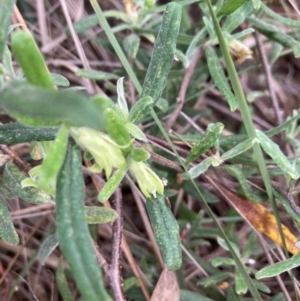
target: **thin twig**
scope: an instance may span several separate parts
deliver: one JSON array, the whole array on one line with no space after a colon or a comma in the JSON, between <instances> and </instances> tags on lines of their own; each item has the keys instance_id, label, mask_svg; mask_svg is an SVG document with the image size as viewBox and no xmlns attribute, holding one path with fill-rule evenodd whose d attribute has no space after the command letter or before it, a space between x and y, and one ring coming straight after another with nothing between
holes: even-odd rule
<instances>
[{"instance_id":1,"label":"thin twig","mask_svg":"<svg viewBox=\"0 0 300 301\"><path fill-rule=\"evenodd\" d=\"M294 1L290 0L288 0L288 1L295 11L297 12L298 16L300 16L300 12L298 8L296 3Z\"/></svg>"},{"instance_id":2,"label":"thin twig","mask_svg":"<svg viewBox=\"0 0 300 301\"><path fill-rule=\"evenodd\" d=\"M64 14L66 20L70 30L71 35L75 45L76 50L85 69L90 69L88 60L81 44L78 36L74 28L68 8L67 4L65 0L59 0ZM90 79L91 87L92 89L97 91L100 94L104 94L104 93L100 87L95 84L96 83L91 80Z\"/></svg>"},{"instance_id":3,"label":"thin twig","mask_svg":"<svg viewBox=\"0 0 300 301\"><path fill-rule=\"evenodd\" d=\"M186 70L177 100L177 105L175 110L171 115L165 126L166 131L168 134L172 126L178 117L181 111L184 104L185 95L193 73L195 68L202 53L202 47L200 47L195 54L189 66Z\"/></svg>"},{"instance_id":4,"label":"thin twig","mask_svg":"<svg viewBox=\"0 0 300 301\"><path fill-rule=\"evenodd\" d=\"M103 269L106 275L109 275L109 264L103 255L102 252L97 244L93 239L92 242L94 248L94 252L95 250L97 260L99 264Z\"/></svg>"},{"instance_id":5,"label":"thin twig","mask_svg":"<svg viewBox=\"0 0 300 301\"><path fill-rule=\"evenodd\" d=\"M120 260L121 252L121 246L123 221L122 210L122 195L119 187L114 194L114 208L118 214L118 218L113 222L112 231L113 229L112 255L111 264L109 270L109 275L111 283L111 286L115 300L118 301L122 301L126 300L125 295L123 290L122 281Z\"/></svg>"},{"instance_id":6,"label":"thin twig","mask_svg":"<svg viewBox=\"0 0 300 301\"><path fill-rule=\"evenodd\" d=\"M30 165L26 163L12 150L6 145L0 144L0 150L5 154L9 155L10 157L13 161L21 170L27 174L29 174L28 173L30 169Z\"/></svg>"},{"instance_id":7,"label":"thin twig","mask_svg":"<svg viewBox=\"0 0 300 301\"><path fill-rule=\"evenodd\" d=\"M168 142L160 138L153 136L149 134L146 134L147 139L149 140L150 144L154 144L152 143L155 142L160 145L166 148L170 149ZM189 154L189 150L186 149L181 147L178 145L175 144L178 142L174 141L172 142L174 143L177 153L185 157ZM174 152L173 154L172 152L173 156L175 156ZM181 141L180 142L181 144Z\"/></svg>"},{"instance_id":8,"label":"thin twig","mask_svg":"<svg viewBox=\"0 0 300 301\"><path fill-rule=\"evenodd\" d=\"M154 152L147 150L150 153L151 157L152 160L160 165L168 167L175 170L179 172L183 172L183 170L180 165L175 162L172 161L162 156L157 154ZM142 147L142 144L138 143L139 142L134 142L135 145L139 147Z\"/></svg>"}]
</instances>

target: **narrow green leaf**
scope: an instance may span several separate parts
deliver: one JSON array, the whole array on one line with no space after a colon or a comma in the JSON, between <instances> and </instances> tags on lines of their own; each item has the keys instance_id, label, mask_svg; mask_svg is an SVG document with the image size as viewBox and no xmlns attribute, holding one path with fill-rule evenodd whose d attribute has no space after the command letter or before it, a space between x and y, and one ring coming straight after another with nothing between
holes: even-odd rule
<instances>
[{"instance_id":1,"label":"narrow green leaf","mask_svg":"<svg viewBox=\"0 0 300 301\"><path fill-rule=\"evenodd\" d=\"M104 118L105 128L108 133L113 140L119 145L122 146L126 146L130 144L131 140L128 132L123 121L121 116L114 110L110 108L107 108L104 112Z\"/></svg>"},{"instance_id":2,"label":"narrow green leaf","mask_svg":"<svg viewBox=\"0 0 300 301\"><path fill-rule=\"evenodd\" d=\"M291 48L296 58L300 56L300 42L296 40L282 31L277 27L273 25L271 25L265 22L260 19L252 17L248 17L247 20L251 22L257 30L271 40L275 41L281 44L286 47Z\"/></svg>"},{"instance_id":3,"label":"narrow green leaf","mask_svg":"<svg viewBox=\"0 0 300 301\"><path fill-rule=\"evenodd\" d=\"M285 295L281 292L277 294L273 297L268 300L270 301L286 301L286 299Z\"/></svg>"},{"instance_id":4,"label":"narrow green leaf","mask_svg":"<svg viewBox=\"0 0 300 301\"><path fill-rule=\"evenodd\" d=\"M211 40L212 39L215 37L215 33L213 25L209 19L205 16L204 15L203 20L204 24L209 34Z\"/></svg>"},{"instance_id":5,"label":"narrow green leaf","mask_svg":"<svg viewBox=\"0 0 300 301\"><path fill-rule=\"evenodd\" d=\"M272 265L266 267L262 269L255 274L256 279L260 279L264 278L273 277L278 275L284 272L289 271L296 267L300 266L300 252L292 257L286 260L278 262Z\"/></svg>"},{"instance_id":6,"label":"narrow green leaf","mask_svg":"<svg viewBox=\"0 0 300 301\"><path fill-rule=\"evenodd\" d=\"M39 250L38 255L38 257L42 265L44 265L45 261L58 245L59 243L56 234L51 234L53 235L48 236L42 243Z\"/></svg>"},{"instance_id":7,"label":"narrow green leaf","mask_svg":"<svg viewBox=\"0 0 300 301\"><path fill-rule=\"evenodd\" d=\"M229 251L229 249L224 239L220 237L217 237L217 241L220 246L225 250ZM240 253L239 248L235 243L231 242L230 243L230 244L236 255L240 257Z\"/></svg>"},{"instance_id":8,"label":"narrow green leaf","mask_svg":"<svg viewBox=\"0 0 300 301\"><path fill-rule=\"evenodd\" d=\"M248 289L247 284L244 279L242 275L238 269L236 269L235 282L235 290L238 295L244 294L246 293Z\"/></svg>"},{"instance_id":9,"label":"narrow green leaf","mask_svg":"<svg viewBox=\"0 0 300 301\"><path fill-rule=\"evenodd\" d=\"M116 80L120 77L116 75L111 73L107 73L105 72L88 69L79 69L76 73L77 76L90 79L97 80Z\"/></svg>"},{"instance_id":10,"label":"narrow green leaf","mask_svg":"<svg viewBox=\"0 0 300 301\"><path fill-rule=\"evenodd\" d=\"M135 59L140 45L140 37L134 33L131 33L130 35L125 38L123 42L123 46L127 54L130 58Z\"/></svg>"},{"instance_id":11,"label":"narrow green leaf","mask_svg":"<svg viewBox=\"0 0 300 301\"><path fill-rule=\"evenodd\" d=\"M258 98L265 96L269 96L269 94L267 90L263 90L265 91L252 91L248 93L246 97L248 102L251 103L252 103Z\"/></svg>"},{"instance_id":12,"label":"narrow green leaf","mask_svg":"<svg viewBox=\"0 0 300 301\"><path fill-rule=\"evenodd\" d=\"M248 28L247 28L241 31L236 33L231 36L233 40L237 40L242 39L246 37L254 32L255 32L254 28L250 27ZM245 49L247 48L243 43L242 46L243 44ZM231 40L230 36L229 39L230 40ZM238 40L237 42L239 42Z\"/></svg>"},{"instance_id":13,"label":"narrow green leaf","mask_svg":"<svg viewBox=\"0 0 300 301\"><path fill-rule=\"evenodd\" d=\"M245 1L246 0L228 0L223 6L219 12L218 11L218 16L224 15L228 15L232 13L238 9Z\"/></svg>"},{"instance_id":14,"label":"narrow green leaf","mask_svg":"<svg viewBox=\"0 0 300 301\"><path fill-rule=\"evenodd\" d=\"M126 173L127 169L127 163L121 167L109 178L107 182L102 189L99 194L98 198L100 202L104 202L108 200L110 197L116 190L120 184Z\"/></svg>"},{"instance_id":15,"label":"narrow green leaf","mask_svg":"<svg viewBox=\"0 0 300 301\"><path fill-rule=\"evenodd\" d=\"M226 257L214 257L211 262L211 264L215 267L222 266L220 265L229 266L235 266L236 264L234 260L234 259Z\"/></svg>"},{"instance_id":16,"label":"narrow green leaf","mask_svg":"<svg viewBox=\"0 0 300 301\"><path fill-rule=\"evenodd\" d=\"M130 122L128 122L124 124L129 134L135 138L136 139L147 143L148 141L145 135L141 129L135 124Z\"/></svg>"},{"instance_id":17,"label":"narrow green leaf","mask_svg":"<svg viewBox=\"0 0 300 301\"><path fill-rule=\"evenodd\" d=\"M145 96L150 96L153 98L154 104L158 101L164 89L168 74L172 64L176 48L176 43L179 30L180 26L181 16L181 5L174 2L170 2L167 6L164 14L162 23L155 43L153 52L151 60L148 68L143 87L141 97L142 98Z\"/></svg>"},{"instance_id":18,"label":"narrow green leaf","mask_svg":"<svg viewBox=\"0 0 300 301\"><path fill-rule=\"evenodd\" d=\"M265 132L265 134L269 137L271 137L279 133L284 130L288 129L288 127L292 125L294 123L300 119L300 115L299 113L292 117L289 116L284 123L272 129Z\"/></svg>"},{"instance_id":19,"label":"narrow green leaf","mask_svg":"<svg viewBox=\"0 0 300 301\"><path fill-rule=\"evenodd\" d=\"M47 154L47 155L43 162L39 171L39 178L38 182L41 188L46 190L47 187L52 186L55 182L57 176L62 165L64 161L65 156L68 142L68 130L66 126L62 125L55 140Z\"/></svg>"},{"instance_id":20,"label":"narrow green leaf","mask_svg":"<svg viewBox=\"0 0 300 301\"><path fill-rule=\"evenodd\" d=\"M0 196L1 196L7 199L14 199L16 197L15 194L12 193L9 189L5 183L5 181L3 177L0 177Z\"/></svg>"},{"instance_id":21,"label":"narrow green leaf","mask_svg":"<svg viewBox=\"0 0 300 301\"><path fill-rule=\"evenodd\" d=\"M187 65L186 68L188 67L197 51L201 47L203 43L206 38L207 31L206 27L203 27L195 36L189 45L186 52Z\"/></svg>"},{"instance_id":22,"label":"narrow green leaf","mask_svg":"<svg viewBox=\"0 0 300 301\"><path fill-rule=\"evenodd\" d=\"M226 301L245 301L245 299L241 296L237 295L237 294L234 289L230 286L229 286L227 290L227 296Z\"/></svg>"},{"instance_id":23,"label":"narrow green leaf","mask_svg":"<svg viewBox=\"0 0 300 301\"><path fill-rule=\"evenodd\" d=\"M39 141L47 141L54 140L56 136L59 129L58 127L38 127L40 128L28 126L20 123L16 122L15 123L11 123L0 125L0 144L15 144L24 142Z\"/></svg>"},{"instance_id":24,"label":"narrow green leaf","mask_svg":"<svg viewBox=\"0 0 300 301\"><path fill-rule=\"evenodd\" d=\"M17 245L19 242L19 238L17 233L14 227L13 222L8 209L5 202L0 197L0 237L7 243L13 245Z\"/></svg>"},{"instance_id":25,"label":"narrow green leaf","mask_svg":"<svg viewBox=\"0 0 300 301\"><path fill-rule=\"evenodd\" d=\"M6 71L13 79L15 77L15 73L12 62L12 58L11 53L8 47L5 45L3 57L3 64Z\"/></svg>"},{"instance_id":26,"label":"narrow green leaf","mask_svg":"<svg viewBox=\"0 0 300 301\"><path fill-rule=\"evenodd\" d=\"M104 12L105 17L108 18L113 17L121 20L125 23L131 24L132 22L132 18L128 13L117 11L119 10L108 10Z\"/></svg>"},{"instance_id":27,"label":"narrow green leaf","mask_svg":"<svg viewBox=\"0 0 300 301\"><path fill-rule=\"evenodd\" d=\"M131 152L131 159L137 162L145 161L145 160L149 159L150 155L147 151L141 148L133 148L133 150Z\"/></svg>"},{"instance_id":28,"label":"narrow green leaf","mask_svg":"<svg viewBox=\"0 0 300 301\"><path fill-rule=\"evenodd\" d=\"M226 161L227 160L237 156L242 153L248 150L257 142L258 142L257 138L249 138L244 141L240 143L228 151L224 153L221 157L221 161L222 160Z\"/></svg>"},{"instance_id":29,"label":"narrow green leaf","mask_svg":"<svg viewBox=\"0 0 300 301\"><path fill-rule=\"evenodd\" d=\"M250 200L251 200L257 203L260 203L266 200L264 199L263 199L261 194L259 194L252 190L251 186L248 183L244 173L242 169L235 165L228 165L223 167L230 173L235 176L235 177L238 181L240 185L244 195Z\"/></svg>"},{"instance_id":30,"label":"narrow green leaf","mask_svg":"<svg viewBox=\"0 0 300 301\"><path fill-rule=\"evenodd\" d=\"M140 124L147 115L149 115L152 107L153 109L154 103L153 98L149 96L144 96L146 97L140 98L130 110L128 120L132 123L136 124Z\"/></svg>"},{"instance_id":31,"label":"narrow green leaf","mask_svg":"<svg viewBox=\"0 0 300 301\"><path fill-rule=\"evenodd\" d=\"M274 161L283 171L287 173L294 179L298 179L300 176L293 166L290 163L287 158L282 152L277 144L272 141L269 137L262 132L258 130L256 130L257 136L261 145L263 149Z\"/></svg>"},{"instance_id":32,"label":"narrow green leaf","mask_svg":"<svg viewBox=\"0 0 300 301\"><path fill-rule=\"evenodd\" d=\"M234 95L231 90L231 88L228 83L227 79L220 63L219 59L212 48L213 47L207 46L205 48L205 52L208 66L210 73L217 87L220 91L225 97L229 105L231 111L235 111L237 108L237 104L236 99Z\"/></svg>"},{"instance_id":33,"label":"narrow green leaf","mask_svg":"<svg viewBox=\"0 0 300 301\"><path fill-rule=\"evenodd\" d=\"M300 28L300 21L289 18L284 17L279 14L278 14L273 10L268 7L268 6L263 3L262 3L261 7L264 12L270 16L275 20L283 24L293 27Z\"/></svg>"},{"instance_id":34,"label":"narrow green leaf","mask_svg":"<svg viewBox=\"0 0 300 301\"><path fill-rule=\"evenodd\" d=\"M289 215L294 221L299 228L300 226L300 217L291 207L287 198L281 191L276 189L277 188L273 188L273 191L274 195L278 201L282 204L286 211Z\"/></svg>"},{"instance_id":35,"label":"narrow green leaf","mask_svg":"<svg viewBox=\"0 0 300 301\"><path fill-rule=\"evenodd\" d=\"M245 0L241 7L238 8L235 12L228 16L222 28L223 32L227 32L230 33L235 29L242 24L247 17L248 16L252 13L253 9L253 5L251 1L247 0L246 2Z\"/></svg>"},{"instance_id":36,"label":"narrow green leaf","mask_svg":"<svg viewBox=\"0 0 300 301\"><path fill-rule=\"evenodd\" d=\"M188 174L183 174L183 178L187 180L191 179L190 178L190 177L193 179L197 177L201 174L205 172L210 166L214 161L215 159L211 157L208 157L200 163L191 168L188 172Z\"/></svg>"},{"instance_id":37,"label":"narrow green leaf","mask_svg":"<svg viewBox=\"0 0 300 301\"><path fill-rule=\"evenodd\" d=\"M280 44L276 42L273 42L271 48L271 52L269 56L269 61L270 65L272 65L278 60L281 55L283 48L284 47Z\"/></svg>"},{"instance_id":38,"label":"narrow green leaf","mask_svg":"<svg viewBox=\"0 0 300 301\"><path fill-rule=\"evenodd\" d=\"M207 277L204 278L197 282L197 285L201 285L205 287L211 286L212 285L216 285L216 284L225 280L232 276L231 275L231 274L227 272L223 272L225 273L219 273L219 274Z\"/></svg>"},{"instance_id":39,"label":"narrow green leaf","mask_svg":"<svg viewBox=\"0 0 300 301\"><path fill-rule=\"evenodd\" d=\"M197 293L192 292L188 290L180 290L180 300L183 301L215 301L211 299L201 295Z\"/></svg>"},{"instance_id":40,"label":"narrow green leaf","mask_svg":"<svg viewBox=\"0 0 300 301\"><path fill-rule=\"evenodd\" d=\"M7 37L9 31L9 27L13 10L13 7L16 1L14 0L4 0L0 1L0 60L1 62L6 43Z\"/></svg>"},{"instance_id":41,"label":"narrow green leaf","mask_svg":"<svg viewBox=\"0 0 300 301\"><path fill-rule=\"evenodd\" d=\"M85 217L88 224L99 224L111 222L118 218L118 215L116 211L110 208L94 206L85 206Z\"/></svg>"},{"instance_id":42,"label":"narrow green leaf","mask_svg":"<svg viewBox=\"0 0 300 301\"><path fill-rule=\"evenodd\" d=\"M181 50L177 49L176 49L175 53L175 57L180 61L181 61L184 67L187 68L189 63L187 58L186 56Z\"/></svg>"},{"instance_id":43,"label":"narrow green leaf","mask_svg":"<svg viewBox=\"0 0 300 301\"><path fill-rule=\"evenodd\" d=\"M124 292L126 292L132 288L137 287L139 284L139 279L136 277L129 277L123 280L123 286Z\"/></svg>"},{"instance_id":44,"label":"narrow green leaf","mask_svg":"<svg viewBox=\"0 0 300 301\"><path fill-rule=\"evenodd\" d=\"M218 122L219 123L209 125L207 128L205 135L193 146L189 153L186 161L186 165L190 164L192 162L201 155L207 151L212 147L219 137L224 127L224 125L223 124Z\"/></svg>"},{"instance_id":45,"label":"narrow green leaf","mask_svg":"<svg viewBox=\"0 0 300 301\"><path fill-rule=\"evenodd\" d=\"M78 33L81 33L91 28L92 28L98 24L98 20L95 14L92 14L79 20L73 23L74 30ZM66 27L65 32L67 36L71 36L70 30L69 27Z\"/></svg>"},{"instance_id":46,"label":"narrow green leaf","mask_svg":"<svg viewBox=\"0 0 300 301\"><path fill-rule=\"evenodd\" d=\"M72 293L68 285L67 279L65 275L62 263L62 262L60 259L56 272L56 281L58 289L63 299L63 301L75 301L72 296Z\"/></svg>"},{"instance_id":47,"label":"narrow green leaf","mask_svg":"<svg viewBox=\"0 0 300 301\"><path fill-rule=\"evenodd\" d=\"M169 271L170 270L176 270L180 268L182 264L182 254L180 244L179 230L179 226L171 211L166 202L165 196L161 194L157 194L156 198L147 198L146 206L154 233L156 242L162 253L164 261Z\"/></svg>"},{"instance_id":48,"label":"narrow green leaf","mask_svg":"<svg viewBox=\"0 0 300 301\"><path fill-rule=\"evenodd\" d=\"M45 62L43 56L39 50L31 33L21 30L20 31L14 32L11 39L12 47L13 52L18 62L21 67L24 74L29 83L39 87L50 88L54 89L54 84Z\"/></svg>"},{"instance_id":49,"label":"narrow green leaf","mask_svg":"<svg viewBox=\"0 0 300 301\"><path fill-rule=\"evenodd\" d=\"M85 300L89 301L102 300L111 300L104 288L101 271L99 267L93 247L88 227L86 222L84 205L85 193L84 188L85 188L82 171L82 162L80 148L76 145L74 141L70 139L65 160L57 179L56 196L56 205L57 235L60 246L68 262L73 274L78 287Z\"/></svg>"},{"instance_id":50,"label":"narrow green leaf","mask_svg":"<svg viewBox=\"0 0 300 301\"><path fill-rule=\"evenodd\" d=\"M12 192L17 196L26 201L30 203L34 204L53 203L53 200L51 196L43 191L34 187L28 187L22 188L21 184L22 180L26 179L25 175L20 171L16 165L14 165L12 161L11 161L6 164L4 173L3 177L5 184L9 189Z\"/></svg>"},{"instance_id":51,"label":"narrow green leaf","mask_svg":"<svg viewBox=\"0 0 300 301\"><path fill-rule=\"evenodd\" d=\"M66 87L70 86L70 83L68 79L60 74L55 73L51 73L51 77L54 84L54 85L64 87Z\"/></svg>"},{"instance_id":52,"label":"narrow green leaf","mask_svg":"<svg viewBox=\"0 0 300 301\"><path fill-rule=\"evenodd\" d=\"M251 256L254 249L256 245L257 241L257 235L254 231L250 233L250 234L247 238L247 243L245 248L242 253L242 257L245 258L247 258Z\"/></svg>"},{"instance_id":53,"label":"narrow green leaf","mask_svg":"<svg viewBox=\"0 0 300 301\"><path fill-rule=\"evenodd\" d=\"M25 82L11 81L0 92L0 106L10 115L24 123L35 126L46 126L61 125L64 121L67 125L76 126L84 126L100 130L102 129L102 116L94 106L83 94L73 91L59 91L37 87L31 85Z\"/></svg>"},{"instance_id":54,"label":"narrow green leaf","mask_svg":"<svg viewBox=\"0 0 300 301\"><path fill-rule=\"evenodd\" d=\"M253 281L258 290L266 294L270 294L271 293L271 289L265 284L262 282L255 279L253 279ZM270 299L268 300L270 301Z\"/></svg>"}]
</instances>

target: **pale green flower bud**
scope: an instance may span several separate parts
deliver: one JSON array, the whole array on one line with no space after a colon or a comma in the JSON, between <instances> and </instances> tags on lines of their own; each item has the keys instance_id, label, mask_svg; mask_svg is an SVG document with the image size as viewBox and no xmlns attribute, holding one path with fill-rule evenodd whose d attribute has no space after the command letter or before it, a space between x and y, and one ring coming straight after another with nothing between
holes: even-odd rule
<instances>
[{"instance_id":1,"label":"pale green flower bud","mask_svg":"<svg viewBox=\"0 0 300 301\"><path fill-rule=\"evenodd\" d=\"M164 186L162 181L152 170L152 169L142 162L138 162L132 161L131 160L129 168L130 172L134 178L135 178L138 183L140 189L144 195L148 198L150 197L150 193L155 197L156 197L156 193L163 194L164 190Z\"/></svg>"},{"instance_id":2,"label":"pale green flower bud","mask_svg":"<svg viewBox=\"0 0 300 301\"><path fill-rule=\"evenodd\" d=\"M71 128L70 132L77 142L80 145L88 151L92 155L96 162L97 166L100 170L104 169L107 178L109 178L112 172L112 168L119 168L125 163L125 159L123 155L119 146L107 135L92 129L84 127L79 128Z\"/></svg>"}]
</instances>

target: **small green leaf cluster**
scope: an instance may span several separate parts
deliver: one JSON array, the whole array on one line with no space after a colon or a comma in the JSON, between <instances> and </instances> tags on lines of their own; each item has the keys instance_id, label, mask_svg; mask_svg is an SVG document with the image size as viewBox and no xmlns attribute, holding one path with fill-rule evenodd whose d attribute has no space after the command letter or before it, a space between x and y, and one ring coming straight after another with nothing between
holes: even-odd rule
<instances>
[{"instance_id":1,"label":"small green leaf cluster","mask_svg":"<svg viewBox=\"0 0 300 301\"><path fill-rule=\"evenodd\" d=\"M245 140L221 155L219 155L219 147L218 140L221 134L224 125L220 123L216 123L209 126L204 136L197 143L191 150L189 154L187 163L190 163L191 159L194 159L201 155L212 146L216 146L216 154L206 158L200 163L190 168L188 172L183 175L184 179L196 178L201 174L205 172L211 166L215 167L221 165L225 161L237 156L253 147L253 144L259 141L255 138L249 138Z\"/></svg>"},{"instance_id":2,"label":"small green leaf cluster","mask_svg":"<svg viewBox=\"0 0 300 301\"><path fill-rule=\"evenodd\" d=\"M188 172L183 175L184 179L195 178L206 171L211 166L215 167L220 165L225 161L234 158L252 148L255 143L259 143L267 155L271 157L274 163L281 169L289 183L293 183L300 177L298 159L296 158L291 164L290 162L280 149L278 145L271 140L266 134L256 129L257 138L249 138L239 143L229 150L220 155L219 154L219 138L224 125L219 123L214 125L210 125L205 134L196 144L191 150L188 156L187 165L201 155L212 146L216 146L216 154L206 158L200 163L190 168ZM298 133L298 130L293 129L293 123L289 123L284 126L289 132ZM236 173L237 171L232 170L242 181L240 173ZM249 190L249 195L251 194ZM289 122L288 118L287 122Z\"/></svg>"}]
</instances>

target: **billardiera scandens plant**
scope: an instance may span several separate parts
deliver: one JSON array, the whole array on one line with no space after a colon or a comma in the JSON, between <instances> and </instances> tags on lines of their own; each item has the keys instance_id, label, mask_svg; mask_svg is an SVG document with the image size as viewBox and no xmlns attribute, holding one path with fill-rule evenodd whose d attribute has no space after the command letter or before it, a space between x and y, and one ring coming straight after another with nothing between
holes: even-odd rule
<instances>
[{"instance_id":1,"label":"billardiera scandens plant","mask_svg":"<svg viewBox=\"0 0 300 301\"><path fill-rule=\"evenodd\" d=\"M107 130L110 135L95 130L87 127L78 127L80 128L71 127L67 130L80 146L91 154L95 162L90 168L91 172L99 173L104 170L106 176L107 182L100 193L98 198L101 202L106 201L117 188L126 173L127 169L136 180L143 194L148 198L151 196L156 197L156 193L163 194L164 189L164 185L162 181L145 162L150 156L148 152L142 149L133 147L133 139L123 145L119 145L119 140L123 140L117 135L125 134L126 130L135 138L147 142L145 135L137 126L138 121L142 120L144 114L143 110L140 111L135 108L134 112L129 113L125 96L123 85L123 78L120 78L117 83L118 101L114 106L110 106L105 109L114 114L106 114L106 117L112 116L122 121L119 125L122 130L118 132L118 128L116 124L113 131ZM42 166L37 166L30 171L30 178L26 178L22 182L23 187L33 186L41 189L51 194L55 194L55 178L49 179L47 185L39 186L39 173ZM141 101L140 106L145 109L152 100L147 98ZM110 121L108 126L112 126ZM124 125L126 129L124 133ZM117 170L112 174L113 170Z\"/></svg>"}]
</instances>

